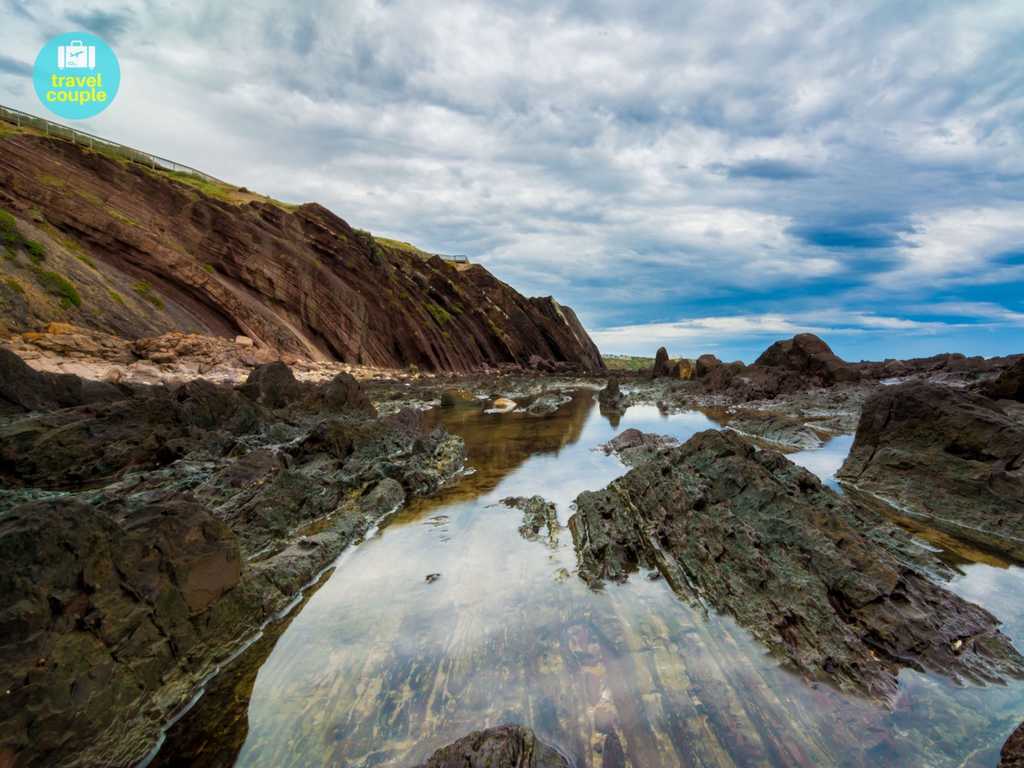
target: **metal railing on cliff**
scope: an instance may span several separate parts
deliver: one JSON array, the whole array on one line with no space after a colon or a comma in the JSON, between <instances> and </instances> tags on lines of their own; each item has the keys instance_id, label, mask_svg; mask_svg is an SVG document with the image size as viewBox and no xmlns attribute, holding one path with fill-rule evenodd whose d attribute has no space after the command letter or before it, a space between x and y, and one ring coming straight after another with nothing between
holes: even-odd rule
<instances>
[{"instance_id":1,"label":"metal railing on cliff","mask_svg":"<svg viewBox=\"0 0 1024 768\"><path fill-rule=\"evenodd\" d=\"M216 183L225 183L219 179L189 166L76 129L0 104L0 119L17 126L31 128L47 135L65 139L76 144L114 155L151 168L192 175Z\"/></svg>"}]
</instances>

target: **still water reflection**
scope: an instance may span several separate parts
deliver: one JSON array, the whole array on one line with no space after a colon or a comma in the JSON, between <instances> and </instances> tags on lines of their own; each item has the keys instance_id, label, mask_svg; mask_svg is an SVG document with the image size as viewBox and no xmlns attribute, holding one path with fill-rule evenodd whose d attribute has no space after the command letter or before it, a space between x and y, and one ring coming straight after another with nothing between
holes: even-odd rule
<instances>
[{"instance_id":1,"label":"still water reflection","mask_svg":"<svg viewBox=\"0 0 1024 768\"><path fill-rule=\"evenodd\" d=\"M524 540L519 534L520 514L498 503L506 496L539 494L556 503L563 526L579 491L602 487L626 469L594 447L630 426L683 438L717 425L699 412L664 417L655 408L633 407L615 427L600 415L589 392L583 392L550 418L451 411L437 413L451 431L463 435L475 474L435 497L414 503L363 545L347 553L336 571L277 637L245 656L171 732L156 765L239 766L409 766L471 730L509 722L528 724L580 766L995 766L1000 743L1024 714L1024 687L958 688L943 680L907 671L891 711L802 681L784 671L728 617L704 614L680 601L663 582L636 575L629 583L594 593L575 577L571 536L563 530L557 542ZM1011 637L1024 637L1024 574L989 557L985 564L964 564L953 589L998 614ZM852 441L843 436L818 451L795 453L791 457L831 482Z\"/></svg>"}]
</instances>

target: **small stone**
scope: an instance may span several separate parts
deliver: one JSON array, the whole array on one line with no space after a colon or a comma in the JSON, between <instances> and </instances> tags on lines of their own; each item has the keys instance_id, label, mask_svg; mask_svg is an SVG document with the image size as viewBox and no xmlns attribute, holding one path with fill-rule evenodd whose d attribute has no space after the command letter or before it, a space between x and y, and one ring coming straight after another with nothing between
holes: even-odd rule
<instances>
[{"instance_id":1,"label":"small stone","mask_svg":"<svg viewBox=\"0 0 1024 768\"><path fill-rule=\"evenodd\" d=\"M440 573L431 573L426 575L425 579L426 583L433 583L439 579L440 579L441 575Z\"/></svg>"},{"instance_id":2,"label":"small stone","mask_svg":"<svg viewBox=\"0 0 1024 768\"><path fill-rule=\"evenodd\" d=\"M250 337L243 335L239 335L235 337L235 344L241 346L246 347L250 347L254 346L254 341Z\"/></svg>"}]
</instances>

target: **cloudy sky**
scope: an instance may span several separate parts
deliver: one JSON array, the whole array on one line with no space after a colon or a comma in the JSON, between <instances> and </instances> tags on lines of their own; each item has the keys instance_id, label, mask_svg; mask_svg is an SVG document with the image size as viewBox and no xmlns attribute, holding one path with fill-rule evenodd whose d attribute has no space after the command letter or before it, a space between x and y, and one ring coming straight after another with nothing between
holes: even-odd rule
<instances>
[{"instance_id":1,"label":"cloudy sky","mask_svg":"<svg viewBox=\"0 0 1024 768\"><path fill-rule=\"evenodd\" d=\"M750 360L771 340L807 330L821 334L844 358L873 359L951 351L990 355L1024 351L1024 2L999 2L662 2L487 0L477 2L333 1L249 2L140 0L102 3L0 0L0 102L42 115L29 78L36 53L50 35L89 30L112 44L122 63L122 89L110 109L82 127L289 201L319 201L357 226L441 252L468 254L524 293L553 296L575 307L603 351L648 354L663 343L673 355L715 354Z\"/></svg>"}]
</instances>

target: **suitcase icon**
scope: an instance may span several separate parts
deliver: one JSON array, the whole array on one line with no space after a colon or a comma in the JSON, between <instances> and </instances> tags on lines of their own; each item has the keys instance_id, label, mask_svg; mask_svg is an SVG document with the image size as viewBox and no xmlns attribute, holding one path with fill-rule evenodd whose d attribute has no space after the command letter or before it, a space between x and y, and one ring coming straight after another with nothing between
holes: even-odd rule
<instances>
[{"instance_id":1,"label":"suitcase icon","mask_svg":"<svg viewBox=\"0 0 1024 768\"><path fill-rule=\"evenodd\" d=\"M80 40L71 40L67 46L58 46L58 69L95 69L95 46L87 46Z\"/></svg>"}]
</instances>

